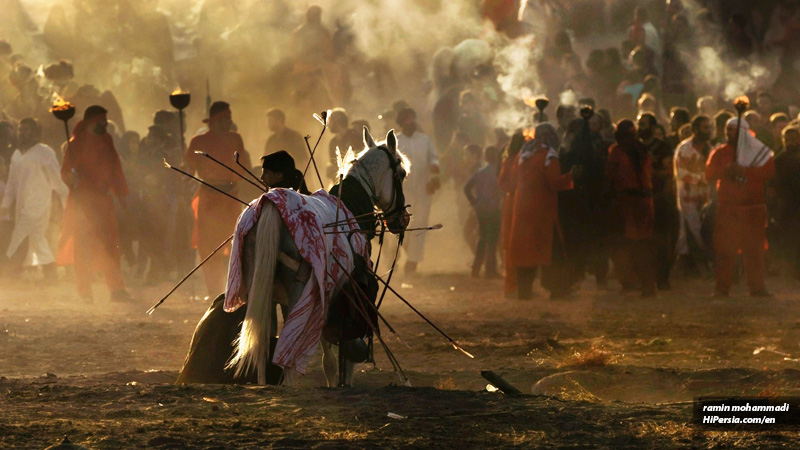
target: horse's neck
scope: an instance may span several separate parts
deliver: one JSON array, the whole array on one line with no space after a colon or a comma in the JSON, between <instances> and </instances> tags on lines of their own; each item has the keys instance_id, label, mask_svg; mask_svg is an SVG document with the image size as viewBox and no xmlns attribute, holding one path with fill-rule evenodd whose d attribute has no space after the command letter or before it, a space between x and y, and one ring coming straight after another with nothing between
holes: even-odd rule
<instances>
[{"instance_id":1,"label":"horse's neck","mask_svg":"<svg viewBox=\"0 0 800 450\"><path fill-rule=\"evenodd\" d=\"M374 210L373 198L370 194L367 187L368 183L364 183L357 171L351 170L340 184L337 184L331 189L330 194L336 196L341 195L341 200L345 207L351 212L354 217L359 217L358 222L359 228L366 231L375 229L376 223L374 217L370 215Z\"/></svg>"}]
</instances>

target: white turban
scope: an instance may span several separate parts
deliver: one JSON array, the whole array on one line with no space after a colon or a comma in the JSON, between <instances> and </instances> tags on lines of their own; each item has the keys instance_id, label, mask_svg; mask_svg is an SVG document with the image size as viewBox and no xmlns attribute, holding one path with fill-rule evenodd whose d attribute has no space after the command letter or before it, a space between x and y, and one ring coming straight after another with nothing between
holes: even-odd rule
<instances>
[{"instance_id":1,"label":"white turban","mask_svg":"<svg viewBox=\"0 0 800 450\"><path fill-rule=\"evenodd\" d=\"M736 127L739 120L741 120L738 138L736 145L737 153L737 162L740 166L747 167L760 167L768 162L773 153L768 147L751 134L749 125L744 119L732 118L726 122L726 127Z\"/></svg>"}]
</instances>

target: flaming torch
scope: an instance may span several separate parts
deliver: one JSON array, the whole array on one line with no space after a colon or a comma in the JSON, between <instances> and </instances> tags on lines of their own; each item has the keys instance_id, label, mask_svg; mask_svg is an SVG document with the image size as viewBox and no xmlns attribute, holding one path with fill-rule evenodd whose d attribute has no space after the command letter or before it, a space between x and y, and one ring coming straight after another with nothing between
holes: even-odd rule
<instances>
[{"instance_id":1,"label":"flaming torch","mask_svg":"<svg viewBox=\"0 0 800 450\"><path fill-rule=\"evenodd\" d=\"M64 122L65 132L66 134L67 144L69 146L70 134L68 122L75 114L76 110L74 105L66 101L56 94L57 99L49 110L54 117Z\"/></svg>"},{"instance_id":2,"label":"flaming torch","mask_svg":"<svg viewBox=\"0 0 800 450\"><path fill-rule=\"evenodd\" d=\"M734 163L738 162L739 144L739 140L738 138L741 127L741 123L742 117L744 113L750 106L750 100L746 95L742 95L735 98L734 102L734 106L736 110L738 115L737 126L737 141L734 147ZM744 181L743 179L738 181Z\"/></svg>"},{"instance_id":3,"label":"flaming torch","mask_svg":"<svg viewBox=\"0 0 800 450\"><path fill-rule=\"evenodd\" d=\"M544 122L544 111L547 107L549 104L549 100L548 98L543 96L543 97L539 98L535 100L535 105L538 109L540 114L539 117L539 121L540 123Z\"/></svg>"},{"instance_id":4,"label":"flaming torch","mask_svg":"<svg viewBox=\"0 0 800 450\"><path fill-rule=\"evenodd\" d=\"M190 93L181 91L183 90L179 87L171 93L169 99L171 105L179 111L179 118L180 132L182 147L182 152L186 149L184 133L184 128L183 111L190 103L191 98Z\"/></svg>"}]
</instances>

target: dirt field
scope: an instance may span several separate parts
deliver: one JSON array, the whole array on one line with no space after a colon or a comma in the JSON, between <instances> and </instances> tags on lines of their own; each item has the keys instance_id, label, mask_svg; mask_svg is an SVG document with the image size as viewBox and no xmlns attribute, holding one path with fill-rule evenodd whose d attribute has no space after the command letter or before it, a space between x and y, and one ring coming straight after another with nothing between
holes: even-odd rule
<instances>
[{"instance_id":1,"label":"dirt field","mask_svg":"<svg viewBox=\"0 0 800 450\"><path fill-rule=\"evenodd\" d=\"M66 437L93 449L420 448L738 448L800 448L799 432L750 433L707 431L691 426L691 400L698 395L800 395L800 282L772 277L767 281L776 298L752 300L739 285L729 300L709 300L713 282L674 280L675 289L654 299L621 296L613 280L608 291L597 291L588 279L573 300L550 301L540 289L534 301L502 299L500 280L474 280L468 277L469 255L453 221L458 219L441 206L454 200L446 192L433 207L432 223L444 222L446 231L428 235L428 262L421 265L422 275L412 280L396 276L392 286L476 357L472 360L463 355L389 293L381 310L403 341L385 332L386 340L414 387L403 387L383 352L376 347L376 364L358 365L354 389L326 389L318 357L297 389L243 386L174 386L194 329L208 304L191 298L189 284L149 317L144 312L172 286L129 284L138 303L127 305L111 304L102 283L95 283L95 305L78 304L68 275L52 288L23 278L0 281L0 449L42 449ZM494 370L527 395L515 398L488 391L480 370Z\"/></svg>"},{"instance_id":2,"label":"dirt field","mask_svg":"<svg viewBox=\"0 0 800 450\"><path fill-rule=\"evenodd\" d=\"M6 283L0 303L0 448L41 449L68 435L72 441L97 449L160 448L189 449L258 448L564 448L658 448L695 446L701 448L799 447L800 434L791 431L762 434L702 431L689 424L692 398L701 394L799 394L800 322L796 306L798 282L770 279L776 299L759 301L738 294L726 301L707 300L709 282L676 282L676 289L653 300L619 296L615 291L596 291L589 280L575 300L549 301L541 290L537 299L527 302L501 298L499 281L473 280L460 274L431 274L404 281L401 293L477 357L473 361L458 352L396 299L389 296L381 309L403 340L385 335L414 387L402 387L383 353L376 352L377 364L359 366L355 389L326 389L318 359L298 389L240 386L173 386L195 325L206 306L182 291L150 317L143 313L170 285L134 288L140 303L120 306L99 295L94 306L76 304L68 281L47 289L22 280ZM495 371L528 395L517 398L486 392L480 369Z\"/></svg>"}]
</instances>

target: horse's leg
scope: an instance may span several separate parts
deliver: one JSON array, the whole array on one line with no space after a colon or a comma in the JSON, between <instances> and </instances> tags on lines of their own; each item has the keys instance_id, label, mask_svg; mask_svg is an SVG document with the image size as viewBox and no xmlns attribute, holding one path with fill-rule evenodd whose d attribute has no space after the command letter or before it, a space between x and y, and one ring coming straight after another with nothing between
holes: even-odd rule
<instances>
[{"instance_id":1,"label":"horse's leg","mask_svg":"<svg viewBox=\"0 0 800 450\"><path fill-rule=\"evenodd\" d=\"M353 386L353 382L355 363L346 358L345 359L345 386Z\"/></svg>"},{"instance_id":2,"label":"horse's leg","mask_svg":"<svg viewBox=\"0 0 800 450\"><path fill-rule=\"evenodd\" d=\"M338 385L338 363L335 349L333 345L323 338L320 341L323 353L323 369L326 379L327 387L333 387Z\"/></svg>"},{"instance_id":3,"label":"horse's leg","mask_svg":"<svg viewBox=\"0 0 800 450\"><path fill-rule=\"evenodd\" d=\"M278 266L276 276L277 282L287 288L285 289L288 305L289 316L293 308L295 307L311 277L312 269L310 264L302 258L291 235L285 225L281 227L280 250L281 254L278 261ZM283 385L291 387L295 384L296 372L294 368L285 368L283 376Z\"/></svg>"}]
</instances>

